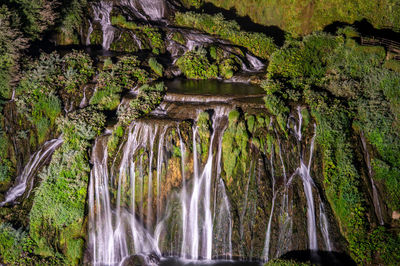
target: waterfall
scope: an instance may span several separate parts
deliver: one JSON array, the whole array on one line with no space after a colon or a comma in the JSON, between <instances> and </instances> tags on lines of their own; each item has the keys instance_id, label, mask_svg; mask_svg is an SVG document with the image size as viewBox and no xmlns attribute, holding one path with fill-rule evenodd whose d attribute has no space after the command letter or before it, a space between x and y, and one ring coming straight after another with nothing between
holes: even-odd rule
<instances>
[{"instance_id":1,"label":"waterfall","mask_svg":"<svg viewBox=\"0 0 400 266\"><path fill-rule=\"evenodd\" d=\"M86 85L83 89L83 97L79 105L79 108L83 108L87 106L88 104L86 96L86 91L87 87Z\"/></svg>"},{"instance_id":2,"label":"waterfall","mask_svg":"<svg viewBox=\"0 0 400 266\"><path fill-rule=\"evenodd\" d=\"M86 46L89 46L91 44L90 37L90 36L93 31L93 26L91 21L89 20L88 19L89 26L86 38Z\"/></svg>"},{"instance_id":3,"label":"waterfall","mask_svg":"<svg viewBox=\"0 0 400 266\"><path fill-rule=\"evenodd\" d=\"M317 233L316 220L315 213L316 213L312 189L315 185L310 173L315 142L316 134L316 124L314 124L314 134L311 140L309 160L306 166L301 152L300 156L300 165L289 179L286 186L290 186L294 177L298 175L301 177L303 185L304 192L306 197L307 205L307 226L309 245L308 245L310 250L315 251L318 249L317 238ZM325 208L322 201L319 196L320 219L320 227L323 239L327 250L331 252L332 247L329 235L329 226L327 216L326 218ZM298 120L298 125L294 124L294 128L293 132L299 144L301 145L302 139L302 119L301 108L299 105L297 108ZM290 126L290 119L287 125Z\"/></svg>"},{"instance_id":4,"label":"waterfall","mask_svg":"<svg viewBox=\"0 0 400 266\"><path fill-rule=\"evenodd\" d=\"M109 170L107 143L109 135L105 134L96 140L92 155L93 167L91 174L89 190L89 247L94 265L118 263L135 254L177 254L184 258L210 260L215 256L222 255L226 258L232 258L232 220L229 200L221 177L222 137L227 124L227 110L223 108L215 108L211 124L207 155L198 150L200 138L198 126L195 122L191 129L192 137L190 150L180 128L180 122L161 120L152 121L146 120L134 122L129 128L128 137L119 150L121 156L119 161L115 161ZM170 156L179 149L179 167L174 169L180 173L176 176L167 175L172 163L176 161ZM166 194L165 189L176 182L176 191ZM193 162L191 169L185 169L190 158ZM218 236L222 236L217 244L214 239ZM180 230L170 231L171 226ZM174 180L177 176L181 176L179 180ZM192 175L189 180L187 174ZM170 246L165 246L166 241Z\"/></svg>"},{"instance_id":5,"label":"waterfall","mask_svg":"<svg viewBox=\"0 0 400 266\"><path fill-rule=\"evenodd\" d=\"M111 26L110 14L112 10L113 6L113 4L114 3L103 0L99 3L93 4L94 21L99 22L102 28L103 35L103 39L102 44L103 49L108 50L114 38L114 29L112 25Z\"/></svg>"},{"instance_id":6,"label":"waterfall","mask_svg":"<svg viewBox=\"0 0 400 266\"><path fill-rule=\"evenodd\" d=\"M271 229L272 219L274 211L276 195L275 186L276 181L275 180L275 176L273 164L273 147L272 150L270 160L271 171L272 191L272 205L270 214L268 222L266 234L265 238L265 242L263 252L263 260L268 262L269 258L270 243L271 237Z\"/></svg>"},{"instance_id":7,"label":"waterfall","mask_svg":"<svg viewBox=\"0 0 400 266\"><path fill-rule=\"evenodd\" d=\"M247 52L246 57L247 59L250 64L251 68L251 71L258 71L264 68L265 66L259 59L254 56L253 56L248 53Z\"/></svg>"},{"instance_id":8,"label":"waterfall","mask_svg":"<svg viewBox=\"0 0 400 266\"><path fill-rule=\"evenodd\" d=\"M131 126L127 142L123 152L123 156L120 163L118 184L117 203L116 209L112 207L111 194L109 190L110 184L110 177L108 169L108 155L107 144L108 136L102 136L97 139L93 149L92 159L94 164L91 174L89 188L89 248L92 252L92 261L94 265L100 265L104 264L109 265L117 263L132 254L132 249L135 254L161 254L154 239L141 222L138 221L135 214L135 198L134 187L131 187L131 208L122 207L122 187L128 177L131 179L130 185L135 184L136 178L136 171L135 162L131 162L132 153L136 152L148 138L150 129L148 125L142 126Z\"/></svg>"},{"instance_id":9,"label":"waterfall","mask_svg":"<svg viewBox=\"0 0 400 266\"><path fill-rule=\"evenodd\" d=\"M323 238L325 243L325 247L327 251L332 251L332 246L329 235L329 227L328 220L326 214L325 207L323 203L320 198L320 226L322 233Z\"/></svg>"},{"instance_id":10,"label":"waterfall","mask_svg":"<svg viewBox=\"0 0 400 266\"><path fill-rule=\"evenodd\" d=\"M370 179L372 190L372 196L373 203L375 210L376 215L380 224L380 225L384 225L384 221L381 207L379 199L379 194L373 178L372 168L371 166L371 162L366 142L363 131L361 134L362 147L363 146L365 156L365 160L367 165L368 171L368 175Z\"/></svg>"},{"instance_id":11,"label":"waterfall","mask_svg":"<svg viewBox=\"0 0 400 266\"><path fill-rule=\"evenodd\" d=\"M301 107L297 108L298 118L290 117L288 122L293 136L288 140L279 138L279 134L270 119L257 134L264 134L264 130L269 130L269 139L263 140L264 152L252 144L252 135L240 149L246 149L248 160L242 162L238 174L242 178L235 180L236 176L228 177L225 172L231 161L226 161L225 149L231 135L236 139L236 126L245 126L241 117L236 124L228 124L228 112L235 107L214 102L200 104L193 95L186 95L187 100L174 105L174 101L163 101L163 116L156 112L133 122L126 130L126 136L112 155L112 161L110 165L108 147L112 132L107 132L96 140L92 155L93 167L91 174L89 190L89 235L88 250L94 265L111 265L128 261L132 255L176 257L193 260L231 259L237 257L249 259L255 258L265 261L278 257L294 248L308 248L313 251L318 249L317 232L327 251L331 251L333 246L329 234L327 211L310 174L316 136L316 125L312 137L306 138L301 134L303 125ZM306 215L299 216L301 220L292 218L297 215L293 200L303 190L301 199L307 207ZM261 196L270 201L271 208L265 214L260 203ZM270 186L271 195L259 194L258 190ZM293 236L303 236L299 243L293 241ZM254 228L264 228L261 236ZM294 143L297 148L287 148ZM291 182L298 177L301 182ZM301 229L308 236L304 238ZM301 191L293 193L293 188ZM291 157L296 160L287 161ZM237 187L243 191L237 192Z\"/></svg>"},{"instance_id":12,"label":"waterfall","mask_svg":"<svg viewBox=\"0 0 400 266\"><path fill-rule=\"evenodd\" d=\"M289 213L289 188L288 184L290 184L290 178L287 182L287 176L286 169L282 155L282 148L281 143L278 137L278 147L279 159L281 164L283 177L284 188L281 204L280 216L283 217L283 221L280 225L280 229L278 241L278 251L276 255L278 257L283 254L284 251L288 250L289 245L291 240L292 228L293 221ZM276 129L274 134L277 134Z\"/></svg>"},{"instance_id":13,"label":"waterfall","mask_svg":"<svg viewBox=\"0 0 400 266\"><path fill-rule=\"evenodd\" d=\"M16 178L14 186L8 190L5 196L5 200L0 203L0 206L3 206L8 203L13 203L19 197L23 195L28 187L28 190L25 197L28 197L33 187L34 178L38 170L48 162L55 150L60 146L63 141L61 137L60 138L51 140L44 143L40 149L33 154L30 158L28 162L25 166L21 174Z\"/></svg>"},{"instance_id":14,"label":"waterfall","mask_svg":"<svg viewBox=\"0 0 400 266\"><path fill-rule=\"evenodd\" d=\"M166 0L123 0L122 4L130 8L130 9L135 16L139 19L143 19L147 20L148 17L151 21L156 21L160 20L166 16L167 11L167 7L165 1Z\"/></svg>"},{"instance_id":15,"label":"waterfall","mask_svg":"<svg viewBox=\"0 0 400 266\"><path fill-rule=\"evenodd\" d=\"M316 224L315 221L315 209L313 195L312 190L312 186L313 182L310 176L309 170L307 166L306 167L302 160L301 159L300 165L301 164L299 171L299 175L302 177L304 190L306 196L307 202L307 219L308 229L309 245L309 249L313 250L317 250Z\"/></svg>"}]
</instances>

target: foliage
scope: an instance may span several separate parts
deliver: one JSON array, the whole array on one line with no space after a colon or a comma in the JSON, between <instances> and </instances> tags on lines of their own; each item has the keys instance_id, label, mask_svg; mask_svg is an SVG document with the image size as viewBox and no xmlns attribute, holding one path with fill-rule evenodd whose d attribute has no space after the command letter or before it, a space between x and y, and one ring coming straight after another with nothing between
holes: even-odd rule
<instances>
[{"instance_id":1,"label":"foliage","mask_svg":"<svg viewBox=\"0 0 400 266\"><path fill-rule=\"evenodd\" d=\"M5 98L10 98L10 83L12 80L16 80L15 76L17 76L18 64L18 60L20 56L19 52L26 46L26 39L22 37L22 33L17 28L12 25L12 13L8 10L6 6L0 6L0 97Z\"/></svg>"},{"instance_id":2,"label":"foliage","mask_svg":"<svg viewBox=\"0 0 400 266\"><path fill-rule=\"evenodd\" d=\"M132 89L137 86L147 83L149 80L148 73L139 67L139 62L136 57L130 56L125 56L120 59L120 61L108 68L103 69L99 74L96 86L96 91L89 103L96 105L101 109L108 110L116 109L120 101L120 95L122 91Z\"/></svg>"},{"instance_id":3,"label":"foliage","mask_svg":"<svg viewBox=\"0 0 400 266\"><path fill-rule=\"evenodd\" d=\"M41 171L39 176L42 180L39 186L36 190L32 208L30 212L30 235L36 245L34 252L39 255L47 257L61 257L70 265L76 265L82 256L84 246L85 230L82 230L84 221L88 179L90 170L88 151L91 141L99 134L105 123L105 116L90 107L69 114L58 121L59 129L63 134L64 143L53 155L50 165Z\"/></svg>"},{"instance_id":4,"label":"foliage","mask_svg":"<svg viewBox=\"0 0 400 266\"><path fill-rule=\"evenodd\" d=\"M199 8L200 8L204 1L205 0L183 0L181 1L184 6L188 8L192 7Z\"/></svg>"},{"instance_id":5,"label":"foliage","mask_svg":"<svg viewBox=\"0 0 400 266\"><path fill-rule=\"evenodd\" d=\"M125 125L130 124L133 120L138 118L149 113L157 107L161 102L162 98L165 93L166 89L163 82L161 82L154 85L150 85L146 84L139 88L139 92L136 98L129 103L129 106L123 106L118 110L118 114L119 120Z\"/></svg>"},{"instance_id":6,"label":"foliage","mask_svg":"<svg viewBox=\"0 0 400 266\"><path fill-rule=\"evenodd\" d=\"M0 251L1 257L4 263L11 264L23 264L28 262L23 257L25 252L29 252L29 248L30 240L26 233L22 229L16 230L9 224L5 223L0 223Z\"/></svg>"},{"instance_id":7,"label":"foliage","mask_svg":"<svg viewBox=\"0 0 400 266\"><path fill-rule=\"evenodd\" d=\"M73 43L75 44L79 44L77 35L78 36L84 24L85 13L88 6L87 0L71 0L73 1L66 0L62 0L62 7L60 13L59 33L62 35L63 39L61 43L64 44L69 44Z\"/></svg>"},{"instance_id":8,"label":"foliage","mask_svg":"<svg viewBox=\"0 0 400 266\"><path fill-rule=\"evenodd\" d=\"M13 165L11 161L9 160L8 155L8 148L10 144L5 132L4 131L1 125L0 126L0 184L4 182L9 182L11 177L14 172ZM1 117L0 115L0 119L3 119L2 115Z\"/></svg>"},{"instance_id":9,"label":"foliage","mask_svg":"<svg viewBox=\"0 0 400 266\"><path fill-rule=\"evenodd\" d=\"M192 12L181 13L180 11L175 14L175 22L178 26L195 28L210 34L217 35L223 39L227 40L233 43L233 44L245 47L255 55L264 59L268 59L271 54L275 51L276 47L272 38L266 36L265 34L252 32L241 31L239 25L234 21L226 21L222 14L212 15L204 14L200 14Z\"/></svg>"},{"instance_id":10,"label":"foliage","mask_svg":"<svg viewBox=\"0 0 400 266\"><path fill-rule=\"evenodd\" d=\"M164 72L163 66L159 63L157 61L154 57L151 57L148 61L148 63L150 67L158 76L162 77L163 75L163 70Z\"/></svg>"},{"instance_id":11,"label":"foliage","mask_svg":"<svg viewBox=\"0 0 400 266\"><path fill-rule=\"evenodd\" d=\"M207 57L207 51L202 48L198 48L200 49L190 51L178 59L176 64L177 64L187 78L194 79L209 79L218 77L218 68L215 64L211 64Z\"/></svg>"},{"instance_id":12,"label":"foliage","mask_svg":"<svg viewBox=\"0 0 400 266\"><path fill-rule=\"evenodd\" d=\"M43 142L51 130L54 126L55 119L61 114L61 105L67 106L78 105L82 96L82 87L92 78L94 71L90 57L83 52L73 51L67 54L62 59L57 53L47 54L42 54L38 60L29 65L16 89L16 102L18 109L18 113L22 116L35 128L39 143Z\"/></svg>"},{"instance_id":13,"label":"foliage","mask_svg":"<svg viewBox=\"0 0 400 266\"><path fill-rule=\"evenodd\" d=\"M57 16L56 9L58 5L58 1L44 0L10 0L5 2L9 9L13 11L13 19L20 22L22 31L25 36L33 40L40 38L42 33L55 23Z\"/></svg>"},{"instance_id":14,"label":"foliage","mask_svg":"<svg viewBox=\"0 0 400 266\"><path fill-rule=\"evenodd\" d=\"M144 39L148 44L154 54L158 54L165 50L165 46L162 35L157 28L146 25L139 25L131 21L127 21L125 17L121 15L116 16L112 16L111 21L112 25L119 26L117 27L130 30L135 32L133 33L139 36L144 35L141 39Z\"/></svg>"}]
</instances>

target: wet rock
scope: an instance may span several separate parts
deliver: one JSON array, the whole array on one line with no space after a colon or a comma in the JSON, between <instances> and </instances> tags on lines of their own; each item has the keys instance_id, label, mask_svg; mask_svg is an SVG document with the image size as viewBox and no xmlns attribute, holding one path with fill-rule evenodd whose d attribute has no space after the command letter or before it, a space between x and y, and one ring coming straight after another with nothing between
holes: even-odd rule
<instances>
[{"instance_id":1,"label":"wet rock","mask_svg":"<svg viewBox=\"0 0 400 266\"><path fill-rule=\"evenodd\" d=\"M125 259L121 264L121 266L145 266L158 265L160 261L160 257L155 254L153 254L147 255L139 254L137 255L133 255Z\"/></svg>"}]
</instances>

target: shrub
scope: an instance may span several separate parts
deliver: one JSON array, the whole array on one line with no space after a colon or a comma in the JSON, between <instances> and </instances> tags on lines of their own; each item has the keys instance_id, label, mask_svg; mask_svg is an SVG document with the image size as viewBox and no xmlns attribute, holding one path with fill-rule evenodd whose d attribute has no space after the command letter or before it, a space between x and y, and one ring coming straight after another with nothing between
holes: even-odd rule
<instances>
[{"instance_id":1,"label":"shrub","mask_svg":"<svg viewBox=\"0 0 400 266\"><path fill-rule=\"evenodd\" d=\"M218 67L215 65L210 63L207 57L207 52L204 48L199 48L199 49L187 52L187 53L178 59L176 63L181 70L187 78L194 79L209 79L218 77Z\"/></svg>"}]
</instances>

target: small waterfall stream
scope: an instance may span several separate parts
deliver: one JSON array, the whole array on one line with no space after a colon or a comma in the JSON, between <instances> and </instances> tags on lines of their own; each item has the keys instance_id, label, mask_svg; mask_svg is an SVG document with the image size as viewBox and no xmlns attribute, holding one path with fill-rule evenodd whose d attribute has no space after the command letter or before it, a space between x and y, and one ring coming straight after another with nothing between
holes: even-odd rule
<instances>
[{"instance_id":1,"label":"small waterfall stream","mask_svg":"<svg viewBox=\"0 0 400 266\"><path fill-rule=\"evenodd\" d=\"M102 29L103 35L102 45L103 49L108 50L114 38L114 29L111 23L110 13L111 13L113 6L113 2L103 0L98 3L94 4L93 5L94 21L100 23ZM88 36L90 42L90 34Z\"/></svg>"},{"instance_id":2,"label":"small waterfall stream","mask_svg":"<svg viewBox=\"0 0 400 266\"><path fill-rule=\"evenodd\" d=\"M374 180L372 171L370 155L369 154L366 142L363 131L361 134L361 138L362 144L364 151L365 159L367 166L368 171L368 175L370 179L372 190L372 199L375 210L376 215L378 219L380 225L384 225L384 221L381 207L379 198L379 194Z\"/></svg>"},{"instance_id":3,"label":"small waterfall stream","mask_svg":"<svg viewBox=\"0 0 400 266\"><path fill-rule=\"evenodd\" d=\"M30 158L28 162L25 166L22 172L16 179L13 187L8 190L6 194L3 202L0 202L0 207L8 203L15 203L15 200L21 196L26 193L25 197L28 197L33 187L34 178L38 170L48 162L55 150L61 145L63 141L61 137L60 138L51 140L44 143L40 149L33 154ZM28 191L25 190L28 189Z\"/></svg>"}]
</instances>

